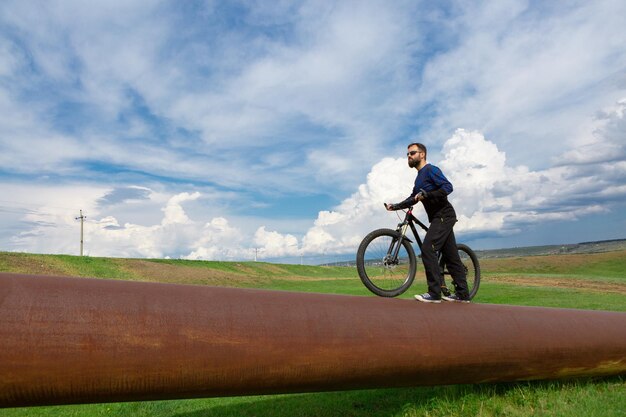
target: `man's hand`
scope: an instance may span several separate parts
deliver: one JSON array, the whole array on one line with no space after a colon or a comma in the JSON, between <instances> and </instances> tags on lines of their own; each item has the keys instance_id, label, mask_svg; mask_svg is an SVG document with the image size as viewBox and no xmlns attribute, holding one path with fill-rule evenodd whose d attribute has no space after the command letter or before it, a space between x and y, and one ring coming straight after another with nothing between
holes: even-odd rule
<instances>
[{"instance_id":1,"label":"man's hand","mask_svg":"<svg viewBox=\"0 0 626 417\"><path fill-rule=\"evenodd\" d=\"M394 208L392 203L384 203L385 208L389 211L394 211Z\"/></svg>"},{"instance_id":2,"label":"man's hand","mask_svg":"<svg viewBox=\"0 0 626 417\"><path fill-rule=\"evenodd\" d=\"M420 191L416 194L415 199L416 203L417 202L421 201L425 199L427 195L427 192L422 189L420 189Z\"/></svg>"}]
</instances>

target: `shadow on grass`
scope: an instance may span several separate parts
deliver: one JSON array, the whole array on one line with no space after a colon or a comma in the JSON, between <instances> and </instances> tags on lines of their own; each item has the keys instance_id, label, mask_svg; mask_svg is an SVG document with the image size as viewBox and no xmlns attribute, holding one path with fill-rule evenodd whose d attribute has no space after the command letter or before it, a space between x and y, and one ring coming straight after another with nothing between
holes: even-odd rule
<instances>
[{"instance_id":1,"label":"shadow on grass","mask_svg":"<svg viewBox=\"0 0 626 417\"><path fill-rule=\"evenodd\" d=\"M175 414L175 417L242 416L268 417L272 416L325 417L340 416L344 417L355 416L390 416L402 413L403 408L408 404L427 402L436 392L430 388L408 388L404 389L385 389L285 395L265 397L248 397L227 405L219 404L191 412Z\"/></svg>"},{"instance_id":2,"label":"shadow on grass","mask_svg":"<svg viewBox=\"0 0 626 417\"><path fill-rule=\"evenodd\" d=\"M602 391L602 386L619 385L626 383L626 377L619 376L606 378L589 378L553 381L516 382L506 383L387 389L284 395L264 397L249 397L234 399L228 404L217 402L213 405L192 411L174 414L175 417L237 416L273 417L278 416L323 417L342 416L409 416L426 414L433 415L475 415L491 402L496 412L502 400L510 407L516 408L522 413L529 408L567 391L575 399L582 391Z\"/></svg>"}]
</instances>

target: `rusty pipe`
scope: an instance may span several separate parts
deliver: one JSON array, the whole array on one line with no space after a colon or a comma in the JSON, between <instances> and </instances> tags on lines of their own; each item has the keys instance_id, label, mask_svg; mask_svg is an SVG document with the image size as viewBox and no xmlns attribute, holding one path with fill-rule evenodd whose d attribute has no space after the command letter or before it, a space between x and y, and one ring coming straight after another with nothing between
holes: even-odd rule
<instances>
[{"instance_id":1,"label":"rusty pipe","mask_svg":"<svg viewBox=\"0 0 626 417\"><path fill-rule=\"evenodd\" d=\"M524 380L593 375L613 375L626 373L626 313L479 304L454 304L426 305L408 300L273 291L10 274L0 274L0 406L4 407L320 391L366 388Z\"/></svg>"}]
</instances>

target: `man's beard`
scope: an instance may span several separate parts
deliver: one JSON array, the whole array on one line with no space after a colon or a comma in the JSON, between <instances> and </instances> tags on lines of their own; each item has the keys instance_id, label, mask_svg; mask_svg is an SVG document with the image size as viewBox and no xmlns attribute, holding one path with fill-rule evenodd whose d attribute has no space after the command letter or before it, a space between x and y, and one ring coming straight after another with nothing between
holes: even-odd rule
<instances>
[{"instance_id":1,"label":"man's beard","mask_svg":"<svg viewBox=\"0 0 626 417\"><path fill-rule=\"evenodd\" d=\"M409 158L408 163L409 167L411 168L415 168L415 167L419 166L420 161L416 160L418 159L413 159Z\"/></svg>"}]
</instances>

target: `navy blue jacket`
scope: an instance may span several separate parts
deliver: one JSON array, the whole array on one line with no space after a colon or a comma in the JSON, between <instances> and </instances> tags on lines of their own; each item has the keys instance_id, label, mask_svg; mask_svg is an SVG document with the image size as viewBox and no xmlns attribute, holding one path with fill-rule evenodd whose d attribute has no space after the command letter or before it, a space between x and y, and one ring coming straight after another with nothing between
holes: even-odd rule
<instances>
[{"instance_id":1,"label":"navy blue jacket","mask_svg":"<svg viewBox=\"0 0 626 417\"><path fill-rule=\"evenodd\" d=\"M449 202L446 196L453 191L452 185L439 168L430 164L426 164L423 168L419 170L414 185L412 193L408 198L400 203L392 205L394 209L398 209L407 208L416 204L415 197L421 191L425 197L422 201L430 222L437 217L457 217L453 207Z\"/></svg>"}]
</instances>

